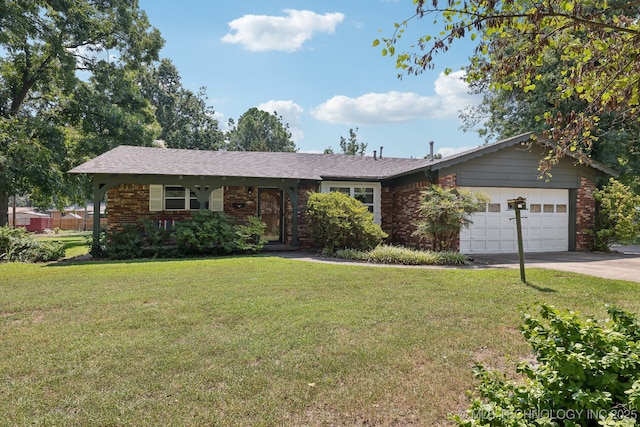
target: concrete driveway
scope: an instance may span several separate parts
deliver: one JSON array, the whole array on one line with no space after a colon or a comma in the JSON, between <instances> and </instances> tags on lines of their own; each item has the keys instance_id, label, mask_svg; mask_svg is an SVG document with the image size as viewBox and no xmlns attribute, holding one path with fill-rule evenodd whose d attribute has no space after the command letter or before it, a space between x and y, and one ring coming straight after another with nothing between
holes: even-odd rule
<instances>
[{"instance_id":1,"label":"concrete driveway","mask_svg":"<svg viewBox=\"0 0 640 427\"><path fill-rule=\"evenodd\" d=\"M577 252L539 253L525 253L525 268L542 268L579 273L604 278L640 282L640 245L635 246L618 246L612 247L612 253ZM355 265L360 264L373 267L432 268L519 268L518 254L468 255L473 264L464 267L456 266L404 266L388 264L372 264L320 256L304 252L291 251L287 252L275 252L271 254L284 258L304 261Z\"/></svg>"},{"instance_id":2,"label":"concrete driveway","mask_svg":"<svg viewBox=\"0 0 640 427\"><path fill-rule=\"evenodd\" d=\"M604 278L640 282L640 245L634 246L614 246L611 253L575 252L545 253L524 253L525 268L529 267L542 268L579 273ZM496 254L494 255L471 255L474 265L496 268L519 268L519 261L518 254Z\"/></svg>"}]
</instances>

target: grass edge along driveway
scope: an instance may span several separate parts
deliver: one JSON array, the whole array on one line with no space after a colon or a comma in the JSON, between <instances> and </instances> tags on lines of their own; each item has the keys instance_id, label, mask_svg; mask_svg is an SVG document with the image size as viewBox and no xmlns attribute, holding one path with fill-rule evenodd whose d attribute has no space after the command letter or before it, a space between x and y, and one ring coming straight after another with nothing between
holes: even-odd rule
<instances>
[{"instance_id":1,"label":"grass edge along driveway","mask_svg":"<svg viewBox=\"0 0 640 427\"><path fill-rule=\"evenodd\" d=\"M426 425L447 425L446 414L458 412L469 404L465 392L474 386L470 367L477 362L507 370L530 352L518 330L522 310L537 301L602 317L605 304L616 304L635 313L640 309L640 288L637 284L540 269L528 269L528 285L521 284L516 270L410 269L308 263L263 256L189 260L44 264L0 264L0 412L6 425Z\"/></svg>"}]
</instances>

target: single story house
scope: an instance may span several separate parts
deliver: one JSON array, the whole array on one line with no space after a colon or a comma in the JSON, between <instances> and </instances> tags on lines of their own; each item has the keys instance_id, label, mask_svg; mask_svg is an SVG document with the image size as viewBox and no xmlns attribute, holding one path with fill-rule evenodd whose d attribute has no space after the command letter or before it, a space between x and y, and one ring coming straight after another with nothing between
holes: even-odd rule
<instances>
[{"instance_id":1,"label":"single story house","mask_svg":"<svg viewBox=\"0 0 640 427\"><path fill-rule=\"evenodd\" d=\"M432 183L447 187L457 187L486 193L492 198L485 211L474 215L472 226L460 232L459 249L462 253L517 253L516 234L512 211L507 210L507 200L519 197L527 198L528 210L523 215L524 248L526 252L590 250L595 211L595 201L592 194L599 176L617 174L601 163L578 164L573 158L564 158L553 168L551 180L539 179L538 162L548 153L549 147L533 141L532 134L527 133L442 159L416 159L305 153L204 151L128 146L119 146L73 169L69 173L92 175L94 186L94 206L98 206L107 193L109 230L142 218L153 218L163 227L188 216L192 210L203 209L223 211L240 223L252 215L260 216L267 225L267 236L270 241L304 248L314 246L305 226L305 204L309 192L342 191L366 204L393 244L425 247L428 242L420 242L413 234L422 189ZM94 221L94 233L99 233L99 225Z\"/></svg>"}]
</instances>

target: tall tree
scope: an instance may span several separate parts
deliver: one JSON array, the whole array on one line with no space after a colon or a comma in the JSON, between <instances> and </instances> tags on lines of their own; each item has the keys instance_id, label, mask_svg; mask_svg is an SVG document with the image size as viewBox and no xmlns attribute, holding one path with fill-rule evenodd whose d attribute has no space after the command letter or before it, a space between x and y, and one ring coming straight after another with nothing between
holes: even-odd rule
<instances>
[{"instance_id":1,"label":"tall tree","mask_svg":"<svg viewBox=\"0 0 640 427\"><path fill-rule=\"evenodd\" d=\"M214 109L207 105L206 88L202 87L197 94L183 87L178 71L169 59L162 59L157 67L151 67L141 75L142 92L155 108L155 116L162 129L160 139L165 141L168 147L174 148L216 150L224 148L224 134L219 128L219 122L214 116Z\"/></svg>"},{"instance_id":2,"label":"tall tree","mask_svg":"<svg viewBox=\"0 0 640 427\"><path fill-rule=\"evenodd\" d=\"M138 64L149 63L156 59L163 42L158 31L150 27L145 13L138 8L137 1L122 0L61 2L52 0L6 0L0 4L0 226L6 224L9 195L19 193L32 193L42 205L65 192L65 171L74 161L69 156L81 151L78 145L83 138L72 127L74 118L65 112L75 110L74 103L91 77L109 67L132 72ZM102 91L113 101L112 92L104 86ZM79 70L84 71L82 81L77 74ZM90 97L84 101L94 102ZM109 120L109 113L103 116Z\"/></svg>"},{"instance_id":3,"label":"tall tree","mask_svg":"<svg viewBox=\"0 0 640 427\"><path fill-rule=\"evenodd\" d=\"M359 155L363 156L366 152L367 144L363 142L358 142L356 132L358 131L358 127L354 130L350 128L349 131L349 136L347 140L344 136L340 136L340 140L339 144L342 150L342 154L353 155Z\"/></svg>"},{"instance_id":4,"label":"tall tree","mask_svg":"<svg viewBox=\"0 0 640 427\"><path fill-rule=\"evenodd\" d=\"M341 148L341 154L352 155L364 155L366 151L368 144L361 142L357 142L357 135L358 127L354 131L351 127L349 130L349 138L347 139L341 134L339 144ZM334 154L334 151L332 147L329 147L324 150L324 154Z\"/></svg>"},{"instance_id":5,"label":"tall tree","mask_svg":"<svg viewBox=\"0 0 640 427\"><path fill-rule=\"evenodd\" d=\"M229 122L230 129L227 133L227 149L230 151L261 151L284 152L293 152L297 151L295 144L291 138L292 136L288 124L283 124L283 119L274 112L273 114L258 109L253 106L238 119L237 125L231 118Z\"/></svg>"},{"instance_id":6,"label":"tall tree","mask_svg":"<svg viewBox=\"0 0 640 427\"><path fill-rule=\"evenodd\" d=\"M396 57L396 66L405 74L418 74L433 68L436 54L445 52L458 40L467 36L477 41L475 53L471 59L477 72L469 78L489 77L492 87L528 93L539 85L550 58L558 58L558 84L553 90L552 102L541 116L544 120L543 136L558 143L557 156L569 152L587 156L591 147L604 132L601 128L601 119L614 111L619 113L618 120L633 124L639 119L640 89L640 27L637 2L622 1L603 2L595 0L470 0L462 2L452 0L438 1L415 0L416 10L412 17L396 25L395 31L391 37L382 39L383 47L382 54ZM440 23L441 28L420 38L417 44L419 51L398 53L396 49L409 20L429 17ZM564 111L555 100L573 98L582 102L582 108ZM518 49L509 51L507 47L513 43L518 40ZM485 59L490 52L503 53Z\"/></svg>"}]
</instances>

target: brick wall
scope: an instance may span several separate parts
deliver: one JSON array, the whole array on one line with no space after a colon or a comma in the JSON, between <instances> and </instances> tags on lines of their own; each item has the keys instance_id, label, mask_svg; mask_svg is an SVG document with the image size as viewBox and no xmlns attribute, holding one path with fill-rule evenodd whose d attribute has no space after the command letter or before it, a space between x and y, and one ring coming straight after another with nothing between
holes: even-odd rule
<instances>
[{"instance_id":1,"label":"brick wall","mask_svg":"<svg viewBox=\"0 0 640 427\"><path fill-rule=\"evenodd\" d=\"M446 189L451 188L456 188L457 186L457 177L455 173L441 177L437 178L436 184L441 186L441 187Z\"/></svg>"},{"instance_id":2,"label":"brick wall","mask_svg":"<svg viewBox=\"0 0 640 427\"><path fill-rule=\"evenodd\" d=\"M395 187L383 187L381 198L382 229L389 234L388 243L403 245L414 247L426 247L429 243L421 240L417 237L412 235L416 228L413 224L418 220L419 216L418 210L421 198L421 192L428 184L427 180Z\"/></svg>"},{"instance_id":3,"label":"brick wall","mask_svg":"<svg viewBox=\"0 0 640 427\"><path fill-rule=\"evenodd\" d=\"M109 206L107 228L109 230L117 230L124 223L135 223L140 219L144 218L170 220L178 221L192 216L190 211L169 211L149 212L149 185L124 184L109 190L107 198ZM251 187L251 194L248 187L242 186L226 186L224 192L224 212L228 215L237 223L246 223L246 217L258 215L257 209L258 191L257 187ZM298 205L298 237L300 248L312 248L312 242L306 226L305 207L309 192L318 190L317 185L309 184L301 184L299 188ZM284 191L285 217L284 242L290 244L292 240L292 223L293 207L289 195Z\"/></svg>"},{"instance_id":4,"label":"brick wall","mask_svg":"<svg viewBox=\"0 0 640 427\"><path fill-rule=\"evenodd\" d=\"M582 177L580 187L577 191L576 216L576 250L581 251L589 251L593 248L594 237L591 232L595 223L596 207L596 202L593 196L593 192L596 188L596 183L586 178Z\"/></svg>"},{"instance_id":5,"label":"brick wall","mask_svg":"<svg viewBox=\"0 0 640 427\"><path fill-rule=\"evenodd\" d=\"M307 226L306 217L306 206L308 198L310 192L316 192L319 190L317 184L300 184L298 194L298 210L297 214L298 226L298 239L299 247L308 249L314 246L312 239ZM292 218L292 207L289 205L287 209L287 218ZM290 234L287 243L290 243Z\"/></svg>"},{"instance_id":6,"label":"brick wall","mask_svg":"<svg viewBox=\"0 0 640 427\"><path fill-rule=\"evenodd\" d=\"M412 235L416 228L413 224L420 218L419 213L419 208L422 197L421 192L430 184L427 180L417 182L394 187L383 187L381 204L382 214L382 229L389 234L388 242L392 244L396 244L425 249L430 249L430 242ZM454 188L457 186L455 173L439 178L436 183L445 188ZM459 240L455 243L459 248Z\"/></svg>"},{"instance_id":7,"label":"brick wall","mask_svg":"<svg viewBox=\"0 0 640 427\"><path fill-rule=\"evenodd\" d=\"M224 212L228 215L238 224L246 224L247 217L252 216L257 216L258 212L257 200L258 200L257 187L237 186L226 186L224 189ZM249 189L251 189L251 193L249 193Z\"/></svg>"}]
</instances>

